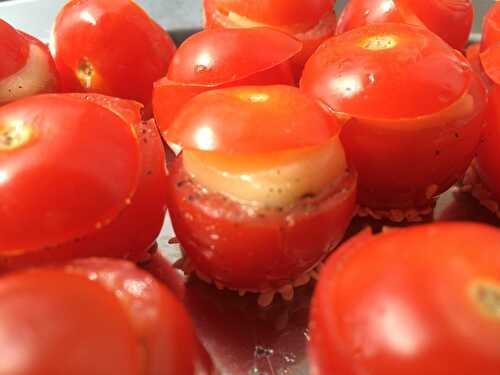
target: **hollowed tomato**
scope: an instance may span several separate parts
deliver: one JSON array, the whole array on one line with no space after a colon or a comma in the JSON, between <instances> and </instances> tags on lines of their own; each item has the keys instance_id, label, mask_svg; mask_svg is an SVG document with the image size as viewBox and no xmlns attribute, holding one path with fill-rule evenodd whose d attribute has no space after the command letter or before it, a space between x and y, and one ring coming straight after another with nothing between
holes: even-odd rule
<instances>
[{"instance_id":1,"label":"hollowed tomato","mask_svg":"<svg viewBox=\"0 0 500 375\"><path fill-rule=\"evenodd\" d=\"M2 229L2 241L0 245L0 269L8 269L28 265L94 255L122 257L138 260L145 257L148 249L154 242L161 228L166 209L165 194L166 179L165 160L161 138L152 122L142 123L140 119L140 104L96 95L72 95L68 94L30 97L2 107L0 111L0 223Z\"/></svg>"},{"instance_id":2,"label":"hollowed tomato","mask_svg":"<svg viewBox=\"0 0 500 375\"><path fill-rule=\"evenodd\" d=\"M94 92L139 101L150 111L153 83L165 75L175 50L175 45L166 31L152 20L135 2L128 0L107 1L103 0L72 0L65 5L59 13L54 24L50 45L62 82L62 86L65 91Z\"/></svg>"},{"instance_id":3,"label":"hollowed tomato","mask_svg":"<svg viewBox=\"0 0 500 375\"><path fill-rule=\"evenodd\" d=\"M335 33L336 17L334 10L335 0L315 0L306 2L299 0L281 0L277 1L263 0L204 0L204 6L205 28L234 28L267 27L278 29L292 35L304 44L304 50L293 59L295 76L299 78L306 61L321 43Z\"/></svg>"},{"instance_id":4,"label":"hollowed tomato","mask_svg":"<svg viewBox=\"0 0 500 375\"><path fill-rule=\"evenodd\" d=\"M191 264L202 277L215 281L217 285L244 291L272 293L279 290L285 298L291 298L293 287L309 280L309 273L341 239L353 215L356 187L356 176L347 166L339 136L339 126L333 118L328 118L321 108L293 87L283 86L249 87L212 91L199 95L186 105L167 133L167 140L174 150L183 151L170 166L168 201L170 213L175 232Z\"/></svg>"},{"instance_id":5,"label":"hollowed tomato","mask_svg":"<svg viewBox=\"0 0 500 375\"><path fill-rule=\"evenodd\" d=\"M350 0L341 14L337 28L338 34L369 24L378 23L399 22L426 27L439 36L451 46L456 49L462 50L467 44L473 21L474 9L471 0L355 0Z\"/></svg>"},{"instance_id":6,"label":"hollowed tomato","mask_svg":"<svg viewBox=\"0 0 500 375\"><path fill-rule=\"evenodd\" d=\"M301 89L330 108L333 115L350 120L343 128L341 136L347 154L359 174L359 202L364 206L379 210L416 209L431 205L434 197L445 191L461 177L473 158L482 133L485 102L484 89L465 58L427 30L411 25L393 23L364 26L330 39L313 56L306 65L301 83Z\"/></svg>"},{"instance_id":7,"label":"hollowed tomato","mask_svg":"<svg viewBox=\"0 0 500 375\"><path fill-rule=\"evenodd\" d=\"M155 118L161 130L166 131L184 104L191 98L200 93L217 88L245 85L294 84L294 79L289 61L302 50L302 44L284 33L269 29L258 28L256 29L223 29L202 31L193 35L182 44L175 55L166 77L155 83L153 95L153 107Z\"/></svg>"},{"instance_id":8,"label":"hollowed tomato","mask_svg":"<svg viewBox=\"0 0 500 375\"><path fill-rule=\"evenodd\" d=\"M323 268L314 294L310 319L310 337L309 350L313 375L341 374L346 375L363 374L382 375L403 374L412 375L429 374L495 375L500 372L500 349L498 342L500 331L500 232L497 228L471 223L447 223L421 226L400 230L394 230L375 236L364 232L340 247Z\"/></svg>"},{"instance_id":9,"label":"hollowed tomato","mask_svg":"<svg viewBox=\"0 0 500 375\"><path fill-rule=\"evenodd\" d=\"M57 91L59 87L58 77L54 62L47 47L40 41L22 32L16 30L6 22L0 19L0 68L0 105L19 99L23 97L43 93L48 93Z\"/></svg>"}]
</instances>

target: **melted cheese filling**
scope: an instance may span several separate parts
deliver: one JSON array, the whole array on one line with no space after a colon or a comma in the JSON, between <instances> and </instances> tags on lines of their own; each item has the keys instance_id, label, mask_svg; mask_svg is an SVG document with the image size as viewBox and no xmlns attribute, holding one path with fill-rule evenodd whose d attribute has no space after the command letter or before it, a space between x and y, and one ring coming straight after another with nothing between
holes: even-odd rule
<instances>
[{"instance_id":1,"label":"melted cheese filling","mask_svg":"<svg viewBox=\"0 0 500 375\"><path fill-rule=\"evenodd\" d=\"M304 197L319 194L341 176L345 174L347 167L346 157L340 139L337 137L328 143L320 146L294 151L279 152L265 155L227 155L216 152L204 151L185 150L183 154L184 167L194 180L203 186L209 191L222 194L242 203L250 204L260 207L281 207L289 205Z\"/></svg>"},{"instance_id":2,"label":"melted cheese filling","mask_svg":"<svg viewBox=\"0 0 500 375\"><path fill-rule=\"evenodd\" d=\"M40 47L34 43L30 44L29 56L24 67L12 75L0 81L0 103L13 101L24 97L34 95L43 91L52 84L54 79L50 67L45 51Z\"/></svg>"}]
</instances>

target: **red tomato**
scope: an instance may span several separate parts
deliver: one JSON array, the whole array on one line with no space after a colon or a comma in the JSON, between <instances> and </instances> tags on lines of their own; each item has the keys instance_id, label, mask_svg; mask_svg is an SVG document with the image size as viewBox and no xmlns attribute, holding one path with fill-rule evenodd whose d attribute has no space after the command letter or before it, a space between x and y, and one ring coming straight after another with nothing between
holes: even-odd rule
<instances>
[{"instance_id":1,"label":"red tomato","mask_svg":"<svg viewBox=\"0 0 500 375\"><path fill-rule=\"evenodd\" d=\"M462 50L467 44L473 21L474 10L471 0L446 1L436 0L350 0L341 14L337 28L337 34L345 32L368 24L390 22L398 22L424 26L439 36L454 48Z\"/></svg>"},{"instance_id":2,"label":"red tomato","mask_svg":"<svg viewBox=\"0 0 500 375\"><path fill-rule=\"evenodd\" d=\"M469 223L448 223L427 225L400 230L395 230L373 237L366 232L342 246L323 268L313 299L310 323L311 340L309 344L313 375L332 374L352 375L357 374L388 375L397 374L414 375L428 374L494 375L500 373L499 321L500 269L500 231L493 227Z\"/></svg>"},{"instance_id":3,"label":"red tomato","mask_svg":"<svg viewBox=\"0 0 500 375\"><path fill-rule=\"evenodd\" d=\"M341 137L348 156L359 173L359 201L362 205L381 210L422 208L431 204L434 197L447 189L461 177L474 155L482 129L485 100L484 89L464 58L427 30L415 26L394 23L368 25L340 35L329 40L313 56L306 65L301 83L302 90L329 106L335 115L352 120L342 130Z\"/></svg>"},{"instance_id":4,"label":"red tomato","mask_svg":"<svg viewBox=\"0 0 500 375\"><path fill-rule=\"evenodd\" d=\"M487 49L479 55L482 67L483 67L485 75L495 83L495 84L500 85L500 39L498 43L492 46Z\"/></svg>"},{"instance_id":5,"label":"red tomato","mask_svg":"<svg viewBox=\"0 0 500 375\"><path fill-rule=\"evenodd\" d=\"M354 173L342 170L342 174L319 194L304 197L284 207L258 207L233 199L222 192L208 191L186 170L182 154L173 163L169 169L169 211L176 234L186 254L197 272L228 288L256 292L270 292L289 287L315 267L340 240L352 217L356 192L356 178ZM208 92L190 100L167 133L167 141L187 151L197 150L220 155L229 160L236 156L259 157L269 163L280 152L293 152L300 161L300 151L307 147L322 145L338 135L339 127L334 120L330 122L319 107L293 87L283 86L233 88Z\"/></svg>"},{"instance_id":6,"label":"red tomato","mask_svg":"<svg viewBox=\"0 0 500 375\"><path fill-rule=\"evenodd\" d=\"M45 93L54 92L58 90L58 77L54 62L46 46L38 40L24 33L17 31L8 24L0 19L0 56L3 56L0 60L0 105L5 104L11 101L27 96Z\"/></svg>"},{"instance_id":7,"label":"red tomato","mask_svg":"<svg viewBox=\"0 0 500 375\"><path fill-rule=\"evenodd\" d=\"M166 77L155 84L153 96L153 108L155 117L161 129L166 130L174 119L178 112L187 101L198 94L215 88L255 84L263 85L268 84L294 84L294 78L291 70L290 59L299 53L302 48L301 43L285 34L274 30L262 28L254 29L223 29L202 31L193 35L184 42L175 54Z\"/></svg>"},{"instance_id":8,"label":"red tomato","mask_svg":"<svg viewBox=\"0 0 500 375\"><path fill-rule=\"evenodd\" d=\"M143 349L141 353L142 374L147 375L169 374L174 375L207 375L213 372L212 365L204 350L196 337L193 326L183 305L167 290L148 273L125 261L106 259L90 258L71 262L64 267L65 272L73 274L81 274L98 283L114 294L124 309L131 323L138 341Z\"/></svg>"},{"instance_id":9,"label":"red tomato","mask_svg":"<svg viewBox=\"0 0 500 375\"><path fill-rule=\"evenodd\" d=\"M143 258L160 231L165 213L165 190L166 177L164 154L161 139L153 123L140 123L140 104L100 96L46 95L21 100L3 107L0 111L0 182L2 241L0 248L0 269L16 268L20 266L93 255L121 256L137 260Z\"/></svg>"},{"instance_id":10,"label":"red tomato","mask_svg":"<svg viewBox=\"0 0 500 375\"><path fill-rule=\"evenodd\" d=\"M69 91L95 92L140 101L147 109L150 105L153 82L165 75L175 50L175 46L169 35L144 12L140 7L130 0L117 0L113 1L99 0L72 0L64 6L58 15L54 25L50 46L62 79L63 89Z\"/></svg>"},{"instance_id":11,"label":"red tomato","mask_svg":"<svg viewBox=\"0 0 500 375\"><path fill-rule=\"evenodd\" d=\"M29 375L40 374L63 375L67 374L78 375L139 375L139 352L133 330L128 318L118 300L108 291L83 277L54 270L34 270L17 274L12 274L0 280L0 375Z\"/></svg>"},{"instance_id":12,"label":"red tomato","mask_svg":"<svg viewBox=\"0 0 500 375\"><path fill-rule=\"evenodd\" d=\"M481 51L485 51L492 46L500 42L500 3L495 2L487 13L483 19L483 27L481 47Z\"/></svg>"},{"instance_id":13,"label":"red tomato","mask_svg":"<svg viewBox=\"0 0 500 375\"><path fill-rule=\"evenodd\" d=\"M320 44L335 33L336 17L333 9L335 0L312 0L305 3L299 0L280 0L276 1L264 0L204 0L205 27L209 29L214 28L222 28L271 27L288 33L304 43L304 50L293 59L295 76L299 78L304 65L307 60Z\"/></svg>"},{"instance_id":14,"label":"red tomato","mask_svg":"<svg viewBox=\"0 0 500 375\"><path fill-rule=\"evenodd\" d=\"M483 137L483 141L480 146L477 154L476 163L477 171L481 179L482 183L493 196L493 199L500 204L500 172L498 168L500 161L500 155L497 150L500 144L500 85L494 85L490 93L489 98L488 109L486 121L486 128Z\"/></svg>"}]
</instances>

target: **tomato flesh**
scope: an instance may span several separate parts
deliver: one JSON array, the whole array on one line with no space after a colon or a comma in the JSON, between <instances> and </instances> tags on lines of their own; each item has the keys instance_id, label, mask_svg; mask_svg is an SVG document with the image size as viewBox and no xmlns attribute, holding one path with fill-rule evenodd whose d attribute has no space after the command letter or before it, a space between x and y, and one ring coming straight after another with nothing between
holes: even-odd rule
<instances>
[{"instance_id":1,"label":"tomato flesh","mask_svg":"<svg viewBox=\"0 0 500 375\"><path fill-rule=\"evenodd\" d=\"M110 2L105 0L73 0L66 4L57 16L54 26L50 46L61 77L63 89L67 91L93 92L136 100L144 104L147 110L150 105L153 82L165 75L175 50L175 46L169 35L144 12L140 7L130 0L119 0Z\"/></svg>"},{"instance_id":2,"label":"tomato flesh","mask_svg":"<svg viewBox=\"0 0 500 375\"><path fill-rule=\"evenodd\" d=\"M255 29L233 29L207 30L194 34L183 43L175 55L166 77L156 83L153 94L153 107L155 118L161 128L164 132L170 125L179 111L188 100L200 93L216 88L245 85L294 84L295 80L291 68L290 59L301 51L302 47L301 43L283 33L268 29L259 28Z\"/></svg>"},{"instance_id":3,"label":"tomato flesh","mask_svg":"<svg viewBox=\"0 0 500 375\"><path fill-rule=\"evenodd\" d=\"M470 223L445 223L428 225L392 231L373 237L366 233L342 246L321 271L319 282L314 294L310 322L311 341L309 347L312 363L312 375L369 373L374 375L409 374L497 374L500 370L500 350L497 337L500 333L498 296L500 292L500 257L498 250L500 243L500 232L496 228Z\"/></svg>"}]
</instances>

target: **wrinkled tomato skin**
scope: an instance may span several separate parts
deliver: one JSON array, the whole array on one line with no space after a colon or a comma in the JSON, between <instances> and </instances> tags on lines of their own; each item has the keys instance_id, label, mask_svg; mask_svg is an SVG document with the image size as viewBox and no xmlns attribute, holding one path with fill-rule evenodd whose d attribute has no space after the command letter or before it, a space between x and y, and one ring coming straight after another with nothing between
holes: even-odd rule
<instances>
[{"instance_id":1,"label":"wrinkled tomato skin","mask_svg":"<svg viewBox=\"0 0 500 375\"><path fill-rule=\"evenodd\" d=\"M296 203L293 207L284 207L282 211L264 210L260 212L250 212L248 208L219 194L208 193L191 179L183 167L181 155L170 166L168 199L170 216L176 235L182 244L185 252L197 270L230 288L254 291L264 291L278 288L291 282L318 264L334 246L338 244L351 220L355 204L356 188L356 178L354 173L346 174L331 191L321 197Z\"/></svg>"},{"instance_id":2,"label":"wrinkled tomato skin","mask_svg":"<svg viewBox=\"0 0 500 375\"><path fill-rule=\"evenodd\" d=\"M497 312L500 281L500 257L498 250L500 243L500 233L497 228L471 223L442 223L391 231L374 237L365 232L342 246L328 261L322 270L313 298L310 320L310 336L309 350L313 375L341 374L346 375L370 374L375 375L405 374L410 375L429 374L495 375L500 372L500 349L498 345L500 326Z\"/></svg>"},{"instance_id":3,"label":"wrinkled tomato skin","mask_svg":"<svg viewBox=\"0 0 500 375\"><path fill-rule=\"evenodd\" d=\"M2 359L0 363L0 375L63 375L67 374L82 375L139 375L139 361L136 340L130 323L122 307L113 295L103 288L81 276L68 274L55 270L34 270L25 272L10 274L0 281L0 355Z\"/></svg>"},{"instance_id":4,"label":"wrinkled tomato skin","mask_svg":"<svg viewBox=\"0 0 500 375\"><path fill-rule=\"evenodd\" d=\"M139 343L145 349L142 375L179 375L209 375L213 373L213 365L196 337L193 325L184 307L171 292L166 289L148 273L138 268L133 264L122 260L98 258L89 258L70 262L62 268L66 273L82 275L104 287L116 297L126 312L134 330Z\"/></svg>"},{"instance_id":5,"label":"wrinkled tomato skin","mask_svg":"<svg viewBox=\"0 0 500 375\"><path fill-rule=\"evenodd\" d=\"M152 20L140 7L130 0L107 1L103 0L73 0L66 4L57 16L54 26L50 45L62 82L63 91L94 92L139 101L148 109L151 104L151 95L153 83L165 75L175 50L175 46L168 33Z\"/></svg>"},{"instance_id":6,"label":"wrinkled tomato skin","mask_svg":"<svg viewBox=\"0 0 500 375\"><path fill-rule=\"evenodd\" d=\"M301 89L306 93L320 100L339 116L349 118L341 133L341 139L348 157L359 174L359 203L375 209L410 209L428 207L436 195L446 190L462 176L473 157L479 143L483 125L486 96L484 88L466 60L425 29L403 24L380 24L366 26L340 35L325 43L307 63L301 82ZM370 38L388 34L397 36L397 43L392 49L366 52L360 47ZM466 113L448 119L450 108L465 97L469 98ZM416 92L421 92L418 106L414 105ZM414 64L411 55L419 54L418 65ZM436 69L443 69L443 74L437 74Z\"/></svg>"},{"instance_id":7,"label":"wrinkled tomato skin","mask_svg":"<svg viewBox=\"0 0 500 375\"><path fill-rule=\"evenodd\" d=\"M471 1L463 0L452 2L428 0L350 0L341 15L337 27L338 34L372 23L395 22L405 23L427 27L431 31L438 35L451 46L456 49L463 50L467 43L472 26L474 11Z\"/></svg>"},{"instance_id":8,"label":"wrinkled tomato skin","mask_svg":"<svg viewBox=\"0 0 500 375\"><path fill-rule=\"evenodd\" d=\"M276 84L295 85L295 78L292 71L290 59L301 51L302 47L301 43L283 33L269 29L259 28L255 29L227 30L208 30L197 33L186 40L178 50L170 66L167 76L156 82L154 86L153 99L153 109L155 118L162 132L167 130L181 108L193 97L199 94L213 89L247 85L271 85Z\"/></svg>"},{"instance_id":9,"label":"wrinkled tomato skin","mask_svg":"<svg viewBox=\"0 0 500 375\"><path fill-rule=\"evenodd\" d=\"M496 201L500 203L500 172L498 167L500 162L500 156L498 150L500 143L500 85L494 85L490 93L486 121L486 126L483 137L483 140L478 150L476 161L476 166L482 182L491 193Z\"/></svg>"},{"instance_id":10,"label":"wrinkled tomato skin","mask_svg":"<svg viewBox=\"0 0 500 375\"><path fill-rule=\"evenodd\" d=\"M305 5L304 1L254 1L249 5L247 1L228 1L204 0L204 15L205 29L228 28L235 28L244 27L231 20L227 17L229 11L236 13L262 25L286 32L299 40L305 45L301 53L294 57L292 63L295 76L298 79L307 60L318 47L326 40L335 34L337 19L333 6L335 2L330 0L309 2Z\"/></svg>"},{"instance_id":11,"label":"wrinkled tomato skin","mask_svg":"<svg viewBox=\"0 0 500 375\"><path fill-rule=\"evenodd\" d=\"M42 228L43 219L37 226L41 232L35 236L38 230L31 236L24 225L29 221L28 216L10 210L8 205L4 206L12 221L24 223L19 230L23 231L25 238L24 245L20 244L16 247L17 251L12 251L6 243L0 254L0 270L9 270L32 265L39 265L81 257L98 256L121 257L136 261L145 259L149 255L148 250L154 242L161 229L166 211L166 173L165 158L162 141L153 121L141 123L139 110L142 106L137 103L96 95L69 94L44 98L32 99L42 106L41 113L49 109L64 106L71 102L71 106L86 108L89 112L84 115L88 118L94 110L102 115L99 121L103 121L103 115L110 116L100 111L109 112L114 118L105 124L109 127L118 120L119 127L129 127L133 146L127 159L124 154L116 153L112 156L127 160L126 167L131 178L129 192L104 220L94 221L88 217L90 227L83 227L75 213L75 225L51 228L52 243L47 236L47 230ZM59 189L53 189L54 197L46 198L47 202L61 201L61 215L66 211L65 206L72 205L71 199L81 199L85 194L76 194L69 188L75 183L72 179L67 186L69 195L63 196L60 184ZM53 117L52 131L59 132L59 137L64 137L64 133L58 127L57 117ZM58 182L51 180L51 167L47 165L46 182L49 186ZM97 155L97 162L105 169L112 165ZM126 184L126 179L121 177L112 183ZM97 199L94 203L97 210L104 202ZM81 186L88 189L89 182L82 182ZM62 120L67 121L71 116L71 112L65 116ZM37 212L35 208L30 206L30 212ZM8 163L10 158L6 158L2 163ZM41 196L42 192L38 189L37 196ZM90 174L92 166L85 172ZM23 173L30 174L29 168ZM33 173L32 178L38 178ZM3 192L8 196L8 191Z\"/></svg>"}]
</instances>

